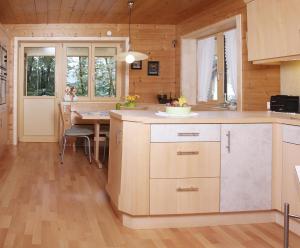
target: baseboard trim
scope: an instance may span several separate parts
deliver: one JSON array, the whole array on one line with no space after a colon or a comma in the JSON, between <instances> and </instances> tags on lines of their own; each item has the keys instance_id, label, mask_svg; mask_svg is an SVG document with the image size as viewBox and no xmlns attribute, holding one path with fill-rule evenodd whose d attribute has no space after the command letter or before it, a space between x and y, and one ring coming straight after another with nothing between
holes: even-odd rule
<instances>
[{"instance_id":1,"label":"baseboard trim","mask_svg":"<svg viewBox=\"0 0 300 248\"><path fill-rule=\"evenodd\" d=\"M229 213L208 214L194 215L168 216L144 216L140 217L123 214L121 219L124 226L134 229L142 229L165 228L172 228L193 227L212 226L223 225L246 224L263 223L267 223L276 222L277 214L276 216L276 211L270 210L272 211L247 212Z\"/></svg>"}]
</instances>

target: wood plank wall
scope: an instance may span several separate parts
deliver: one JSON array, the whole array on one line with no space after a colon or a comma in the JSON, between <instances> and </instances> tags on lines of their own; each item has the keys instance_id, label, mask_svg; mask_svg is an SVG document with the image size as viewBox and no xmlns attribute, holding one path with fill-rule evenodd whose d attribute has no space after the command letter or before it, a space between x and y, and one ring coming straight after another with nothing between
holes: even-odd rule
<instances>
[{"instance_id":1,"label":"wood plank wall","mask_svg":"<svg viewBox=\"0 0 300 248\"><path fill-rule=\"evenodd\" d=\"M176 29L174 25L142 25L138 24L132 26L132 44L134 49L149 54L149 60L160 61L160 76L147 76L147 61L143 61L143 65L142 70L130 70L129 75L129 79L130 83L129 88L130 94L137 94L141 96L140 102L151 103L157 103L156 96L159 93L171 93L174 97L176 88L175 75L175 49L171 43L176 37ZM3 25L6 31L10 35L8 50L9 54L8 58L9 66L9 114L9 124L10 128L9 133L9 141L12 142L12 125L13 77L13 38L18 37L92 37L105 36L108 30L112 30L112 36L119 37L128 36L128 25L124 24L38 24L21 24L19 25Z\"/></svg>"},{"instance_id":2,"label":"wood plank wall","mask_svg":"<svg viewBox=\"0 0 300 248\"><path fill-rule=\"evenodd\" d=\"M179 24L176 28L178 45L176 51L176 81L180 82L180 36L189 33L193 31L218 22L227 18L240 14L242 15L242 25L243 31L242 35L243 41L243 84L243 100L242 98L243 105L242 107L244 111L253 111L266 110L266 102L269 101L270 96L280 92L280 66L274 66L254 65L248 62L247 57L246 30L247 32L247 20L246 5L243 0L227 0L218 2L213 6L209 6L206 10L187 20ZM177 91L179 91L179 85L177 85Z\"/></svg>"}]
</instances>

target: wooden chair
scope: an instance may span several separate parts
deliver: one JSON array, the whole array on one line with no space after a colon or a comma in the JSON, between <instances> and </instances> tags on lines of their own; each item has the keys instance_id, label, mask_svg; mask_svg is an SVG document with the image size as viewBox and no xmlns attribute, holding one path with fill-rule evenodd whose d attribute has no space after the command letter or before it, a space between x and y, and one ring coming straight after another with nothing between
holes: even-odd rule
<instances>
[{"instance_id":1,"label":"wooden chair","mask_svg":"<svg viewBox=\"0 0 300 248\"><path fill-rule=\"evenodd\" d=\"M63 164L63 160L67 141L67 138L84 138L85 140L85 152L87 153L86 148L87 146L88 150L89 162L91 163L92 162L91 151L91 144L89 136L93 135L95 133L92 129L84 127L80 125L72 125L71 116L71 107L72 106L68 105L59 104L60 115L61 119L62 129L62 136L60 153L61 159L61 164Z\"/></svg>"}]
</instances>

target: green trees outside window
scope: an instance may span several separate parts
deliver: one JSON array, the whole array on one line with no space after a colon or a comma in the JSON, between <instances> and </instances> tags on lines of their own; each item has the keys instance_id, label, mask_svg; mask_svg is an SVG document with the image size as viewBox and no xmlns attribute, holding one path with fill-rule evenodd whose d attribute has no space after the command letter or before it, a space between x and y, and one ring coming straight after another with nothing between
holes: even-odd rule
<instances>
[{"instance_id":1,"label":"green trees outside window","mask_svg":"<svg viewBox=\"0 0 300 248\"><path fill-rule=\"evenodd\" d=\"M55 56L26 56L26 79L27 85L25 95L28 96L54 96L55 90Z\"/></svg>"},{"instance_id":2,"label":"green trees outside window","mask_svg":"<svg viewBox=\"0 0 300 248\"><path fill-rule=\"evenodd\" d=\"M116 63L114 57L95 57L95 96L98 97L116 97Z\"/></svg>"},{"instance_id":3,"label":"green trees outside window","mask_svg":"<svg viewBox=\"0 0 300 248\"><path fill-rule=\"evenodd\" d=\"M78 97L88 97L91 99L117 97L117 70L117 63L115 58L117 53L117 47L102 46L96 47L92 45L82 46L80 44L76 47L66 46L64 58L60 56L56 57L55 47L26 47L24 51L25 53L25 76L26 80L24 89L24 96L55 96L55 79L56 62L66 67L62 70L57 71L65 74L63 78L58 75L59 80L58 85L63 85L71 87L76 87ZM62 58L62 61L56 61L57 58ZM89 90L93 88L93 95Z\"/></svg>"},{"instance_id":4,"label":"green trees outside window","mask_svg":"<svg viewBox=\"0 0 300 248\"><path fill-rule=\"evenodd\" d=\"M88 90L89 68L89 48L83 47L73 48L75 47L70 47L68 48L67 49L67 81L66 85L72 87L76 87L77 91L77 96L88 96Z\"/></svg>"}]
</instances>

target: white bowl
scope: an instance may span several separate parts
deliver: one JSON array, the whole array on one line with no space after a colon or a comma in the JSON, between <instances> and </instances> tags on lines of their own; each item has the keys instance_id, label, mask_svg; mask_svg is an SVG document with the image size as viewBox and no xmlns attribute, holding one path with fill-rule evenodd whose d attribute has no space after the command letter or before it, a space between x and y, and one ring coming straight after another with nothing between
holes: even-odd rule
<instances>
[{"instance_id":1,"label":"white bowl","mask_svg":"<svg viewBox=\"0 0 300 248\"><path fill-rule=\"evenodd\" d=\"M166 113L174 115L187 115L191 112L191 108L190 106L182 107L177 107L167 106L166 109Z\"/></svg>"}]
</instances>

